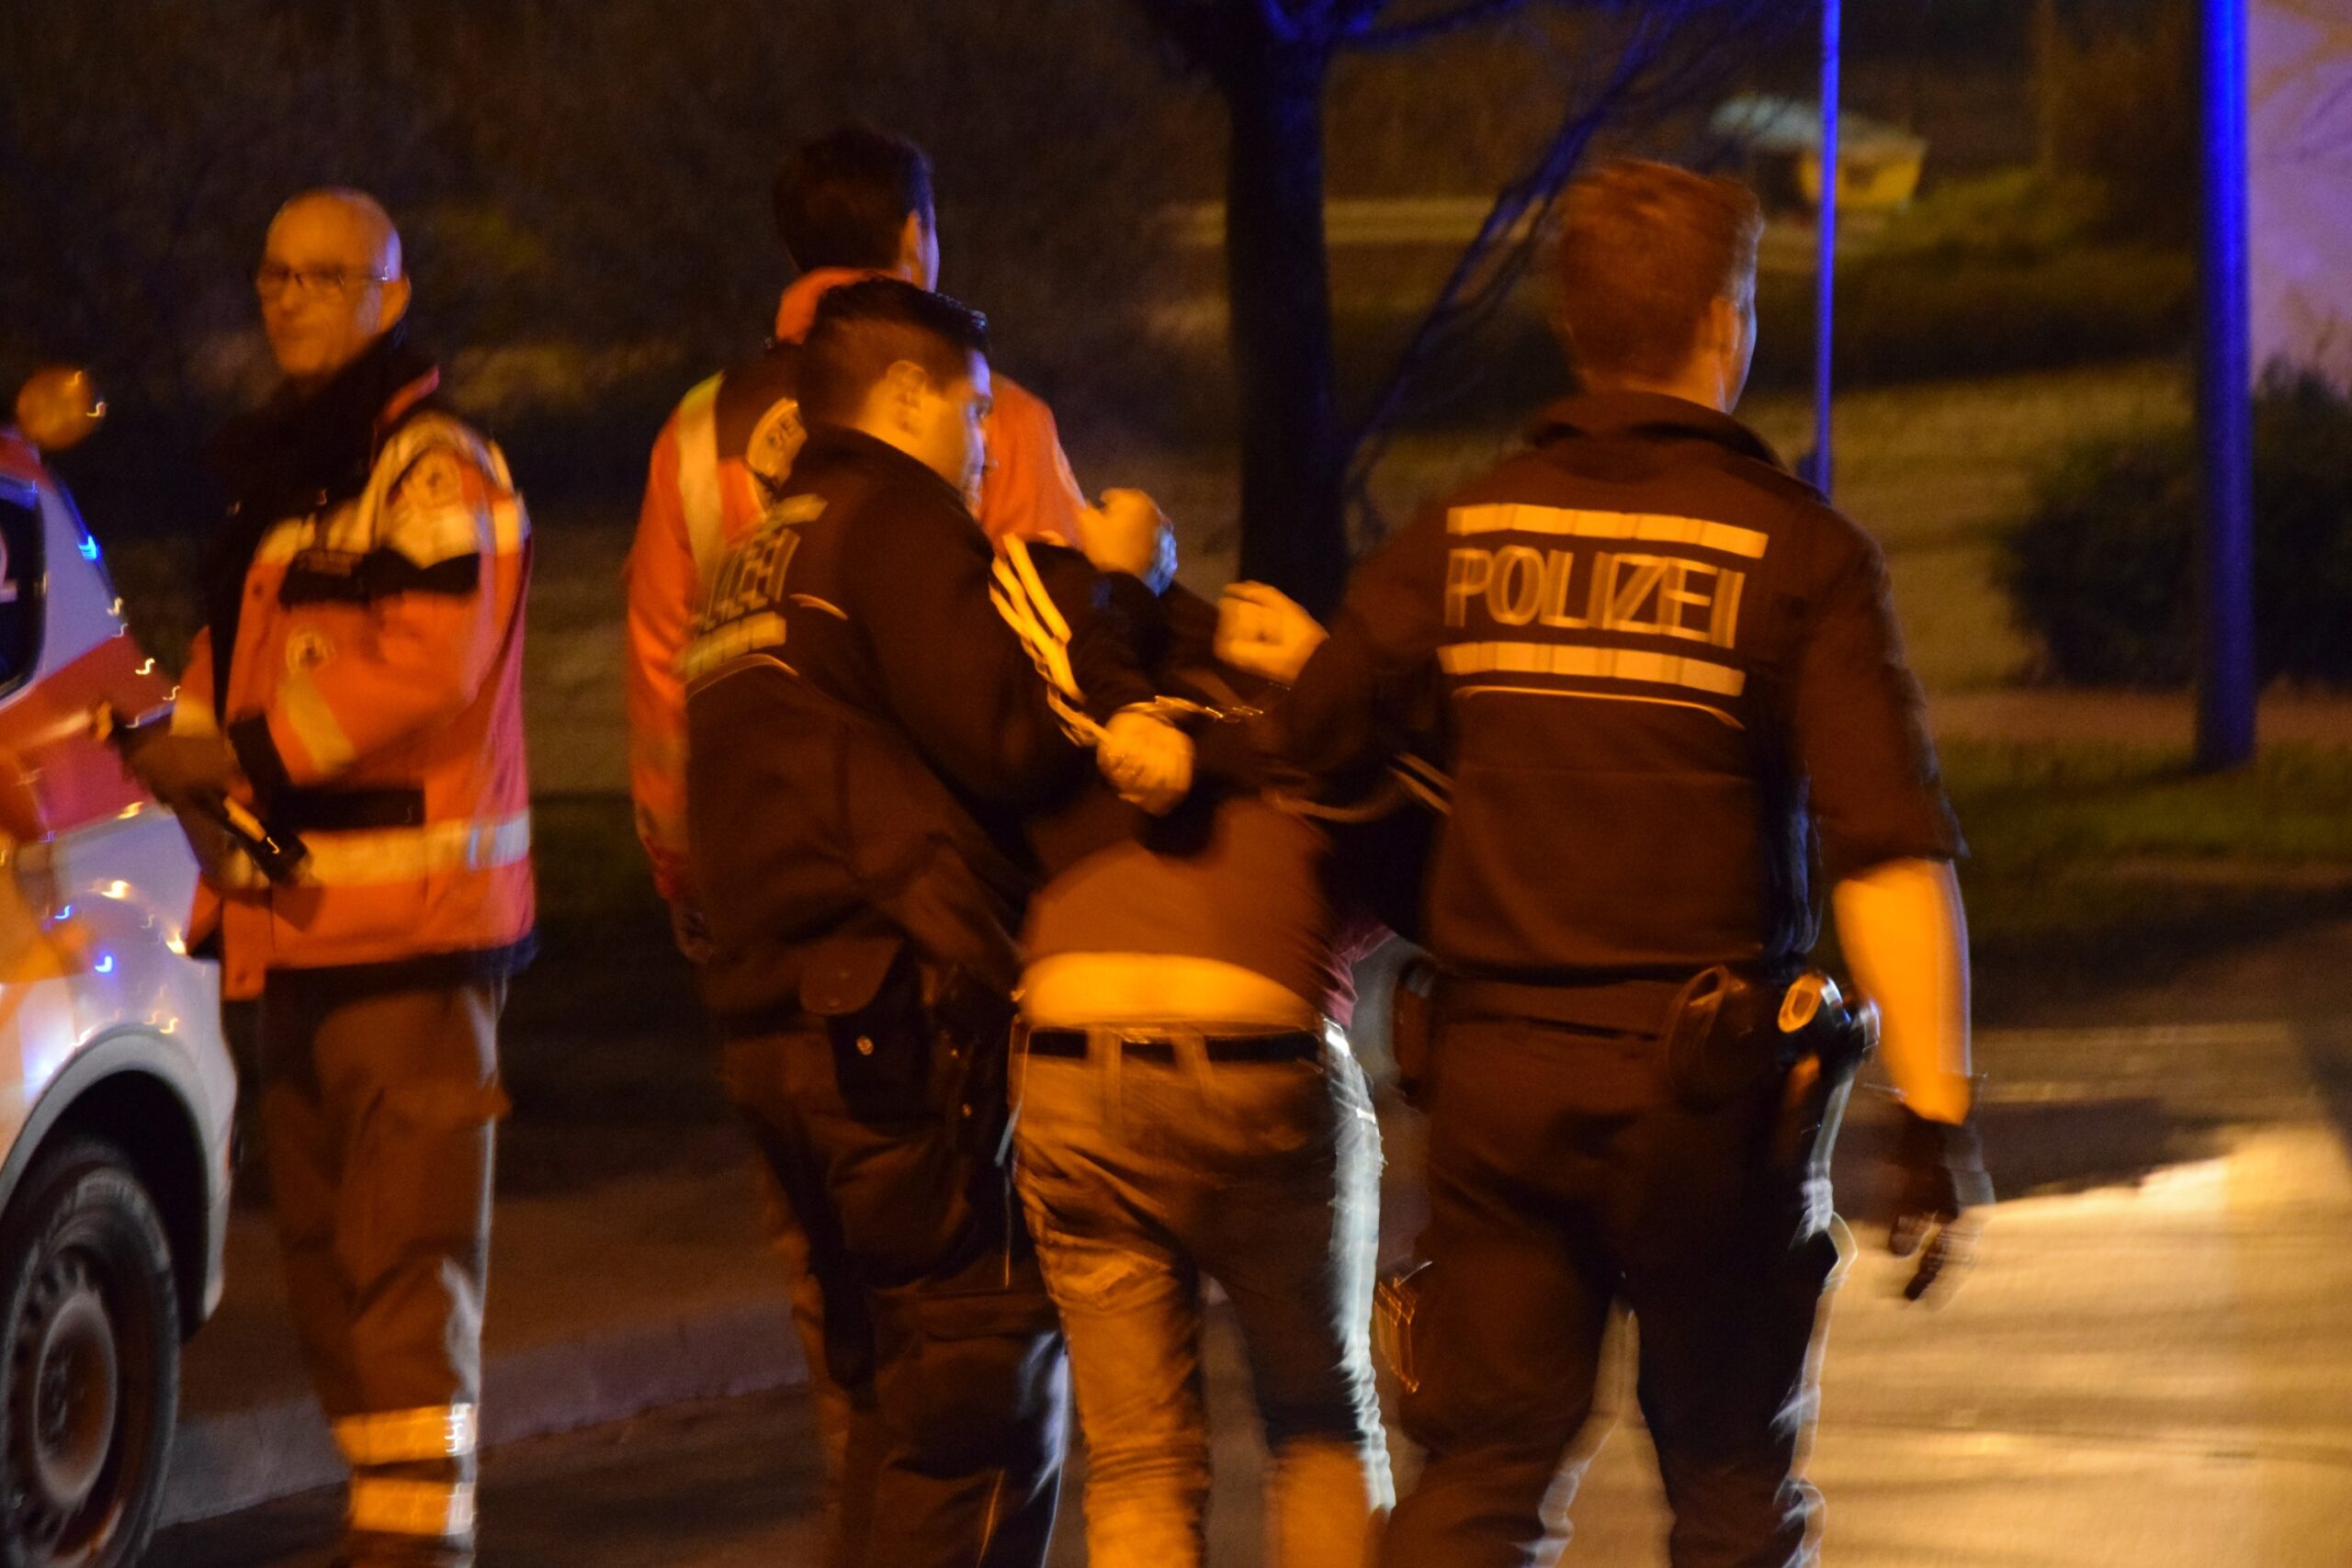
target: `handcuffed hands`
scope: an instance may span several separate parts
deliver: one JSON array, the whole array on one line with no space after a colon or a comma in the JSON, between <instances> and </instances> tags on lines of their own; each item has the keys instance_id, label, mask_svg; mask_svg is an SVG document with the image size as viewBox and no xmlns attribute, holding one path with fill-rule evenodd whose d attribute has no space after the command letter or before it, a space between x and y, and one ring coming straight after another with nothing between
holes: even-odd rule
<instances>
[{"instance_id":1,"label":"handcuffed hands","mask_svg":"<svg viewBox=\"0 0 2352 1568\"><path fill-rule=\"evenodd\" d=\"M243 781L236 755L223 737L161 733L135 740L125 748L125 763L135 779L175 812L221 800Z\"/></svg>"},{"instance_id":2,"label":"handcuffed hands","mask_svg":"<svg viewBox=\"0 0 2352 1568\"><path fill-rule=\"evenodd\" d=\"M1112 716L1096 749L1099 768L1123 798L1155 815L1163 815L1173 808L1191 789L1193 751L1192 740L1182 730L1149 714L1128 709Z\"/></svg>"},{"instance_id":3,"label":"handcuffed hands","mask_svg":"<svg viewBox=\"0 0 2352 1568\"><path fill-rule=\"evenodd\" d=\"M1173 579L1178 566L1173 525L1148 494L1137 490L1115 489L1103 491L1099 506L1083 508L1079 517L1080 548L1100 571L1127 573L1144 581L1155 594L1163 592Z\"/></svg>"},{"instance_id":4,"label":"handcuffed hands","mask_svg":"<svg viewBox=\"0 0 2352 1568\"><path fill-rule=\"evenodd\" d=\"M1894 1217L1889 1232L1889 1248L1899 1258L1918 1258L1918 1265L1904 1291L1905 1300L1919 1301L1941 1285L1940 1295L1955 1291L1972 1263L1979 1225L1970 1211L1993 1201L1993 1186L1983 1164L1981 1145L1973 1122L1952 1123L1932 1121L1905 1109L1900 1112L1901 1129L1894 1153L1897 1184Z\"/></svg>"},{"instance_id":5,"label":"handcuffed hands","mask_svg":"<svg viewBox=\"0 0 2352 1568\"><path fill-rule=\"evenodd\" d=\"M1228 586L1221 601L1215 649L1219 660L1247 672L1288 684L1294 682L1315 650L1327 639L1328 633L1306 610L1279 591L1263 583L1238 582Z\"/></svg>"}]
</instances>

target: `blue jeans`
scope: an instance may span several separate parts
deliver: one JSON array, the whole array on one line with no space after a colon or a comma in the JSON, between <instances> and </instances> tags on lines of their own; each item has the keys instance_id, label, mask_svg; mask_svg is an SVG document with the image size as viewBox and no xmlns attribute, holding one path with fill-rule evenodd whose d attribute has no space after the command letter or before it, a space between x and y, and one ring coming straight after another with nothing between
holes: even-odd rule
<instances>
[{"instance_id":1,"label":"blue jeans","mask_svg":"<svg viewBox=\"0 0 2352 1568\"><path fill-rule=\"evenodd\" d=\"M1095 1568L1197 1568L1211 1476L1200 1348L1202 1277L1220 1281L1238 1320L1270 1456L1266 1502L1269 1568L1361 1568L1394 1496L1367 1339L1377 1243L1378 1133L1362 1068L1336 1040L1315 1060L1232 1064L1210 1059L1197 1030L1092 1030L1084 1059L1024 1055L1019 1066L1016 1178L1050 1292L1062 1316L1091 1461L1086 1495L1089 1562ZM1123 1050L1123 1037L1170 1043L1149 1061Z\"/></svg>"}]
</instances>

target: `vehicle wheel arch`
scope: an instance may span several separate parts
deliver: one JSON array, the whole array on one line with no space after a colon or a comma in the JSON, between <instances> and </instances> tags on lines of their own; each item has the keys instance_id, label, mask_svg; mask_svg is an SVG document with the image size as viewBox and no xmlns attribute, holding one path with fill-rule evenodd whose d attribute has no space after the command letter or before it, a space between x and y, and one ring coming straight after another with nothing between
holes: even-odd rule
<instances>
[{"instance_id":1,"label":"vehicle wheel arch","mask_svg":"<svg viewBox=\"0 0 2352 1568\"><path fill-rule=\"evenodd\" d=\"M219 1252L215 1225L217 1179L208 1168L194 1083L174 1058L174 1047L156 1036L136 1030L118 1032L80 1052L36 1102L0 1168L0 1212L13 1201L26 1174L47 1149L76 1134L93 1134L120 1148L161 1216L171 1253L182 1337L190 1337L208 1316Z\"/></svg>"}]
</instances>

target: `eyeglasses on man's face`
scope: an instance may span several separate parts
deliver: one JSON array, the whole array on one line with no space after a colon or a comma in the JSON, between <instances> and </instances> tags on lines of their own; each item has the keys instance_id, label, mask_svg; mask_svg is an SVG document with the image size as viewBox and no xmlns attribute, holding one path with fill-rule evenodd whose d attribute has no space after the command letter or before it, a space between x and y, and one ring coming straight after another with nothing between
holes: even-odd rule
<instances>
[{"instance_id":1,"label":"eyeglasses on man's face","mask_svg":"<svg viewBox=\"0 0 2352 1568\"><path fill-rule=\"evenodd\" d=\"M338 267L290 267L276 263L265 263L257 269L254 280L256 294L265 300L273 300L290 290L297 299L341 298L361 288L392 281L389 276L360 269Z\"/></svg>"}]
</instances>

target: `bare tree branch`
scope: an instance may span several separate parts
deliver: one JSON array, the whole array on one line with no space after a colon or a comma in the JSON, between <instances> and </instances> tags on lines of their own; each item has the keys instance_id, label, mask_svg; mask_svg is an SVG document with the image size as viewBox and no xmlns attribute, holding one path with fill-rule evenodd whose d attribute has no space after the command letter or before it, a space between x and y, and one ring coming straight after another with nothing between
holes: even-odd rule
<instances>
[{"instance_id":1,"label":"bare tree branch","mask_svg":"<svg viewBox=\"0 0 2352 1568\"><path fill-rule=\"evenodd\" d=\"M1351 42L1366 31L1383 12L1389 8L1394 0L1336 0L1337 40L1343 42Z\"/></svg>"},{"instance_id":2,"label":"bare tree branch","mask_svg":"<svg viewBox=\"0 0 2352 1568\"><path fill-rule=\"evenodd\" d=\"M1295 15L1285 0L1256 0L1255 6L1272 37L1283 43L1296 43L1306 38L1317 18L1313 16ZM1310 8L1316 7L1317 0L1306 0Z\"/></svg>"},{"instance_id":3,"label":"bare tree branch","mask_svg":"<svg viewBox=\"0 0 2352 1568\"><path fill-rule=\"evenodd\" d=\"M1713 66L1728 39L1743 36L1746 28L1775 14L1777 0L1682 0L1681 4L1645 11L1601 85L1582 107L1572 106L1548 144L1520 178L1505 187L1379 392L1352 441L1348 482L1351 504L1377 529L1381 522L1368 494L1371 476L1385 452L1390 432L1417 385L1443 349L1474 334L1503 307L1535 259L1544 225L1597 132L1637 104L1678 104L1713 79ZM1670 64L1667 57L1684 20L1709 8L1732 13L1727 24L1708 41Z\"/></svg>"},{"instance_id":4,"label":"bare tree branch","mask_svg":"<svg viewBox=\"0 0 2352 1568\"><path fill-rule=\"evenodd\" d=\"M1529 0L1459 0L1447 9L1383 28L1373 25L1387 6L1380 3L1359 8L1363 13L1348 39L1350 47L1369 51L1405 50L1446 34L1472 28L1523 8Z\"/></svg>"}]
</instances>

